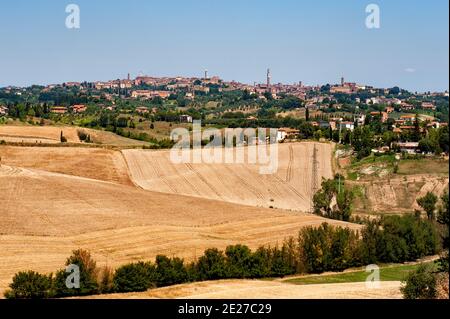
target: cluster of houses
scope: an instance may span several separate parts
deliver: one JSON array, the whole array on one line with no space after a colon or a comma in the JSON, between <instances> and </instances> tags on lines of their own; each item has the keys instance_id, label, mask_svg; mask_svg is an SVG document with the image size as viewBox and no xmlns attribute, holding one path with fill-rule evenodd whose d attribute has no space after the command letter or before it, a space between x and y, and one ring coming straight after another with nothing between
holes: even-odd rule
<instances>
[{"instance_id":1,"label":"cluster of houses","mask_svg":"<svg viewBox=\"0 0 450 319\"><path fill-rule=\"evenodd\" d=\"M69 109L75 114L78 113L83 113L87 110L87 106L85 105L72 105L72 106L68 108L63 106L55 106L50 109L50 112L54 114L64 114L68 113Z\"/></svg>"}]
</instances>

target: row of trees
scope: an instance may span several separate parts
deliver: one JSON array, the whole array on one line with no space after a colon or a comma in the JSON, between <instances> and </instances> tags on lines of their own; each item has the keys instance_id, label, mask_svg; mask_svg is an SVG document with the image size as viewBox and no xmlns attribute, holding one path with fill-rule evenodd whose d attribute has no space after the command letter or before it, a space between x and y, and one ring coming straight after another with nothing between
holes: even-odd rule
<instances>
[{"instance_id":1,"label":"row of trees","mask_svg":"<svg viewBox=\"0 0 450 319\"><path fill-rule=\"evenodd\" d=\"M431 193L427 193L426 195L418 200L419 205L425 210L429 219L434 221L436 209L437 215L436 221L440 226L440 234L442 239L443 253L438 262L438 269L425 265L420 266L416 271L409 273L401 290L405 299L428 299L443 298L448 299L449 265L449 258L448 254L449 244L449 196L446 192L441 198L441 205L436 208L437 196Z\"/></svg>"},{"instance_id":2,"label":"row of trees","mask_svg":"<svg viewBox=\"0 0 450 319\"><path fill-rule=\"evenodd\" d=\"M359 233L355 230L323 224L319 227L305 227L299 233L298 238L289 238L279 247L261 247L254 251L243 245L228 246L225 250L209 249L196 261L186 264L184 260L176 257L172 258L162 255L157 256L154 262L140 262L123 265L113 272L108 267L98 268L88 252L81 250L74 251L71 257L67 260L66 265L78 265L80 272L79 288L67 288L67 279L69 275L64 269L57 272L55 276L41 274L31 271L16 274L5 296L9 298L42 298L117 292L145 291L150 288L160 287L189 282L230 278L252 278L279 277L299 273L320 273L326 271L341 271L347 268L378 262L402 262L433 254L439 250L439 238L431 222L414 215L404 216L395 216L385 217L370 223Z\"/></svg>"}]
</instances>

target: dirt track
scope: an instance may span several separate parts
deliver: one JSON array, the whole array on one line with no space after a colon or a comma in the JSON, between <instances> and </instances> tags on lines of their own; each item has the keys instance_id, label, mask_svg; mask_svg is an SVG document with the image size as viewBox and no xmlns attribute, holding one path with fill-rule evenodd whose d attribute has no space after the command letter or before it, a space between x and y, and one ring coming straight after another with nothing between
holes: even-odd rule
<instances>
[{"instance_id":1,"label":"dirt track","mask_svg":"<svg viewBox=\"0 0 450 319\"><path fill-rule=\"evenodd\" d=\"M331 178L332 174L331 162L332 148L330 144L306 142L308 143L284 144L279 144L279 167L276 174L268 175L259 174L259 166L255 164L173 164L170 159L170 151L122 150L128 164L132 180L143 189L167 193L178 194L213 199L241 204L264 207L272 207L302 211L311 211L313 168L313 150L315 145L317 149L318 168L316 177L319 188L322 177Z\"/></svg>"},{"instance_id":2,"label":"dirt track","mask_svg":"<svg viewBox=\"0 0 450 319\"><path fill-rule=\"evenodd\" d=\"M168 298L191 299L397 299L401 298L400 287L401 283L396 281L390 282L381 282L380 288L376 289L371 289L367 288L364 282L358 283L325 284L313 285L297 285L279 282L256 280L222 280L220 281L214 281L186 284L156 289L150 290L146 292L138 293L118 294L94 296L94 298L103 299L115 298L128 299Z\"/></svg>"}]
</instances>

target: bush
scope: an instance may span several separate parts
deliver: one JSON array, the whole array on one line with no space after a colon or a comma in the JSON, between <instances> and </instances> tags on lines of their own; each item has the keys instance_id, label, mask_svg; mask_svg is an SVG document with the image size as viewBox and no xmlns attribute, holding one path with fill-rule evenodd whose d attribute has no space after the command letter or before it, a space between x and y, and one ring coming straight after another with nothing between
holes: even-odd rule
<instances>
[{"instance_id":1,"label":"bush","mask_svg":"<svg viewBox=\"0 0 450 319\"><path fill-rule=\"evenodd\" d=\"M77 134L79 138L80 141L85 141L87 138L87 134L82 130L77 130Z\"/></svg>"},{"instance_id":2,"label":"bush","mask_svg":"<svg viewBox=\"0 0 450 319\"><path fill-rule=\"evenodd\" d=\"M405 299L432 299L436 298L437 294L437 288L436 290L437 281L436 277L429 265L421 264L418 269L409 273L404 282L403 280L404 285L401 289L402 294Z\"/></svg>"},{"instance_id":3,"label":"bush","mask_svg":"<svg viewBox=\"0 0 450 319\"><path fill-rule=\"evenodd\" d=\"M20 272L15 275L9 287L12 289L5 292L5 297L11 299L30 299L47 298L52 296L52 275L43 275L33 271L28 271L26 272Z\"/></svg>"},{"instance_id":4,"label":"bush","mask_svg":"<svg viewBox=\"0 0 450 319\"><path fill-rule=\"evenodd\" d=\"M102 294L109 293L113 291L114 289L114 285L113 280L114 274L113 270L109 267L105 266L99 271L98 284L98 292Z\"/></svg>"},{"instance_id":5,"label":"bush","mask_svg":"<svg viewBox=\"0 0 450 319\"><path fill-rule=\"evenodd\" d=\"M150 288L155 286L156 280L156 273L155 266L150 263L139 262L125 265L117 269L114 275L113 281L114 291L119 292L126 292L145 291Z\"/></svg>"}]
</instances>

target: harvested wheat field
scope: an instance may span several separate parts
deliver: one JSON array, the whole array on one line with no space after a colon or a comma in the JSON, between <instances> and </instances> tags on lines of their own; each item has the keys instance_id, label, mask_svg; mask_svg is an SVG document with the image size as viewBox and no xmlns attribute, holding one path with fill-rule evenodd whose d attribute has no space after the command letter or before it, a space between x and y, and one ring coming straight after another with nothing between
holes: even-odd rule
<instances>
[{"instance_id":1,"label":"harvested wheat field","mask_svg":"<svg viewBox=\"0 0 450 319\"><path fill-rule=\"evenodd\" d=\"M276 174L262 175L259 171L260 166L256 164L173 164L170 158L170 151L132 150L123 150L130 171L130 175L135 184L147 190L212 199L241 204L264 207L273 207L301 211L310 211L313 192L313 183L314 175L319 188L322 177L331 179L332 175L331 159L332 155L332 144L306 142L291 144L280 144L278 170ZM316 175L313 174L313 162L314 147L316 147L317 171ZM248 153L248 147L244 151Z\"/></svg>"},{"instance_id":2,"label":"harvested wheat field","mask_svg":"<svg viewBox=\"0 0 450 319\"><path fill-rule=\"evenodd\" d=\"M130 186L32 169L1 165L0 170L0 204L2 221L0 225L0 290L4 290L16 272L30 269L42 272L51 272L62 267L73 249L82 248L90 250L99 265L117 266L127 262L139 260L151 260L158 254L183 257L190 261L202 254L205 249L211 247L225 248L229 244L245 243L253 248L262 245L281 243L284 238L297 235L300 228L307 225L319 225L325 221L354 228L359 226L341 222L328 220L309 214L245 206L219 201L146 191Z\"/></svg>"},{"instance_id":3,"label":"harvested wheat field","mask_svg":"<svg viewBox=\"0 0 450 319\"><path fill-rule=\"evenodd\" d=\"M36 143L55 143L60 143L61 130L69 143L80 143L78 136L76 127L36 126L26 126L0 125L0 140L3 140L11 142L15 142Z\"/></svg>"},{"instance_id":4,"label":"harvested wheat field","mask_svg":"<svg viewBox=\"0 0 450 319\"><path fill-rule=\"evenodd\" d=\"M0 140L15 143L40 144L55 144L60 143L61 130L69 143L81 143L81 142L78 136L78 131L82 131L90 135L91 141L96 144L100 144L105 145L121 147L137 147L150 144L146 142L135 140L117 135L112 132L72 126L48 126L14 125L0 125Z\"/></svg>"},{"instance_id":5,"label":"harvested wheat field","mask_svg":"<svg viewBox=\"0 0 450 319\"><path fill-rule=\"evenodd\" d=\"M80 128L80 130L85 132L90 135L91 141L94 143L113 146L122 147L134 147L139 146L148 145L149 143L124 137L116 134L112 132L97 130L84 128Z\"/></svg>"},{"instance_id":6,"label":"harvested wheat field","mask_svg":"<svg viewBox=\"0 0 450 319\"><path fill-rule=\"evenodd\" d=\"M397 281L390 282L386 281L380 283L380 287L376 289L367 288L365 282L355 283L325 284L303 285L298 285L274 281L256 280L220 280L179 285L149 290L145 292L93 296L89 298L106 299L113 298L128 299L170 298L189 299L398 299L402 298L400 290L401 283Z\"/></svg>"},{"instance_id":7,"label":"harvested wheat field","mask_svg":"<svg viewBox=\"0 0 450 319\"><path fill-rule=\"evenodd\" d=\"M18 167L38 169L47 171L101 180L114 182L127 185L133 185L128 175L127 167L122 154L118 151L100 148L62 147L26 147L0 146L0 153L1 163L5 165Z\"/></svg>"}]
</instances>

